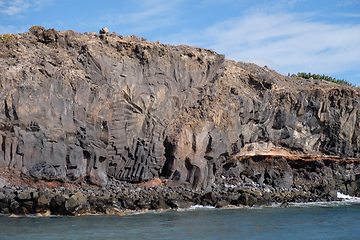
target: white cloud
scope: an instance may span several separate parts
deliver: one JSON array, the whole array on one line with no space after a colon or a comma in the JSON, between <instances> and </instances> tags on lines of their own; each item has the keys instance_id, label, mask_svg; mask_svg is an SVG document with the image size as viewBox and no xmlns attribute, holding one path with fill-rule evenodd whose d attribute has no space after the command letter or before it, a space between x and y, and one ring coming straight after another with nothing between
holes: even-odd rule
<instances>
[{"instance_id":1,"label":"white cloud","mask_svg":"<svg viewBox=\"0 0 360 240\"><path fill-rule=\"evenodd\" d=\"M4 14L11 15L15 15L20 13L24 11L30 6L29 1L23 0L9 0L7 1L2 1L0 12Z\"/></svg>"},{"instance_id":2,"label":"white cloud","mask_svg":"<svg viewBox=\"0 0 360 240\"><path fill-rule=\"evenodd\" d=\"M360 14L355 14L348 13L344 14L339 14L339 16L343 17L356 18L360 18Z\"/></svg>"},{"instance_id":3,"label":"white cloud","mask_svg":"<svg viewBox=\"0 0 360 240\"><path fill-rule=\"evenodd\" d=\"M172 6L171 4L157 4L151 8L147 8L142 11L132 13L128 14L123 14L118 16L118 22L123 24L126 23L137 23L140 21L154 17L156 18L161 14L170 10Z\"/></svg>"},{"instance_id":4,"label":"white cloud","mask_svg":"<svg viewBox=\"0 0 360 240\"><path fill-rule=\"evenodd\" d=\"M4 26L0 25L0 36L1 34L10 33L14 33L14 32L16 33L15 29L17 28L14 26Z\"/></svg>"},{"instance_id":5,"label":"white cloud","mask_svg":"<svg viewBox=\"0 0 360 240\"><path fill-rule=\"evenodd\" d=\"M15 20L21 20L25 19L23 15L31 11L38 11L46 5L54 1L55 0L0 0L0 18L0 23L4 25L0 25L0 34L26 32L29 28L29 24L27 21L20 24L15 24ZM4 14L10 16L6 18L1 19Z\"/></svg>"},{"instance_id":6,"label":"white cloud","mask_svg":"<svg viewBox=\"0 0 360 240\"><path fill-rule=\"evenodd\" d=\"M182 42L190 45L201 46L209 48L226 55L226 58L239 61L254 62L268 66L284 74L288 72L308 71L329 74L353 69L357 69L360 64L360 24L329 24L320 22L316 22L305 19L303 14L301 19L298 14L269 14L261 13L234 19L214 25L201 32L193 33L183 34ZM174 37L174 41L178 42L179 35Z\"/></svg>"},{"instance_id":7,"label":"white cloud","mask_svg":"<svg viewBox=\"0 0 360 240\"><path fill-rule=\"evenodd\" d=\"M36 11L38 11L42 9L42 8L48 4L51 4L49 3L54 2L54 0L32 0L32 4Z\"/></svg>"},{"instance_id":8,"label":"white cloud","mask_svg":"<svg viewBox=\"0 0 360 240\"><path fill-rule=\"evenodd\" d=\"M128 30L134 34L140 34L164 27L173 26L177 24L177 18L180 11L179 5L185 0L174 0L170 1L162 0L142 0L138 1L136 10L129 13L109 14L103 18L101 18L96 22L101 22L108 26L112 26L115 28L119 28L120 25L122 31Z\"/></svg>"},{"instance_id":9,"label":"white cloud","mask_svg":"<svg viewBox=\"0 0 360 240\"><path fill-rule=\"evenodd\" d=\"M20 14L26 11L31 8L38 10L42 7L47 3L52 1L54 0L1 0L0 3L0 13L5 14L11 16Z\"/></svg>"},{"instance_id":10,"label":"white cloud","mask_svg":"<svg viewBox=\"0 0 360 240\"><path fill-rule=\"evenodd\" d=\"M343 0L341 1L337 4L341 7L352 6L358 4L360 4L360 1L358 0Z\"/></svg>"},{"instance_id":11,"label":"white cloud","mask_svg":"<svg viewBox=\"0 0 360 240\"><path fill-rule=\"evenodd\" d=\"M28 28L30 27L24 26L16 26L12 25L6 26L0 25L0 35L3 34L9 33L13 33L15 34L20 32L24 32L28 31Z\"/></svg>"}]
</instances>

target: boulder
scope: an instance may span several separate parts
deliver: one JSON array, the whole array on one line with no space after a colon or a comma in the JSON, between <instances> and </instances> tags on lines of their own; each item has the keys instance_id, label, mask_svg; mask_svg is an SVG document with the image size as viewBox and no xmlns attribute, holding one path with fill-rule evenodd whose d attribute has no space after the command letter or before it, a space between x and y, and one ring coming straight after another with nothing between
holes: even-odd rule
<instances>
[{"instance_id":1,"label":"boulder","mask_svg":"<svg viewBox=\"0 0 360 240\"><path fill-rule=\"evenodd\" d=\"M152 209L157 210L164 210L172 208L168 205L167 205L165 200L163 199L159 199L152 201L151 205Z\"/></svg>"},{"instance_id":2,"label":"boulder","mask_svg":"<svg viewBox=\"0 0 360 240\"><path fill-rule=\"evenodd\" d=\"M65 202L65 209L70 213L74 215L82 214L83 213L87 211L88 205L87 200L81 192L76 192L76 193L69 197Z\"/></svg>"},{"instance_id":3,"label":"boulder","mask_svg":"<svg viewBox=\"0 0 360 240\"><path fill-rule=\"evenodd\" d=\"M2 188L8 185L9 183L4 179L0 177L0 188ZM1 164L1 160L0 163ZM0 166L1 169L1 165Z\"/></svg>"},{"instance_id":4,"label":"boulder","mask_svg":"<svg viewBox=\"0 0 360 240\"><path fill-rule=\"evenodd\" d=\"M1 199L0 202L0 213L9 213L10 211L9 207L10 205L10 199L5 197L6 198Z\"/></svg>"},{"instance_id":5,"label":"boulder","mask_svg":"<svg viewBox=\"0 0 360 240\"><path fill-rule=\"evenodd\" d=\"M226 200L222 200L218 201L215 205L216 208L223 208L229 206L230 203Z\"/></svg>"},{"instance_id":6,"label":"boulder","mask_svg":"<svg viewBox=\"0 0 360 240\"><path fill-rule=\"evenodd\" d=\"M139 199L136 203L137 207L141 209L151 209L151 201L146 199Z\"/></svg>"},{"instance_id":7,"label":"boulder","mask_svg":"<svg viewBox=\"0 0 360 240\"><path fill-rule=\"evenodd\" d=\"M99 34L104 34L109 33L109 30L105 27L103 27L99 32Z\"/></svg>"},{"instance_id":8,"label":"boulder","mask_svg":"<svg viewBox=\"0 0 360 240\"><path fill-rule=\"evenodd\" d=\"M24 190L26 191L18 191L16 195L16 199L19 201L21 201L32 200L33 198L32 196L34 191L28 190Z\"/></svg>"},{"instance_id":9,"label":"boulder","mask_svg":"<svg viewBox=\"0 0 360 240\"><path fill-rule=\"evenodd\" d=\"M171 199L167 201L167 206L168 204L171 208L176 209L187 209L191 207L191 203L185 200L181 199Z\"/></svg>"},{"instance_id":10,"label":"boulder","mask_svg":"<svg viewBox=\"0 0 360 240\"><path fill-rule=\"evenodd\" d=\"M121 198L122 207L125 207L123 208L128 209L135 210L137 207L135 203L135 200L132 198L123 198L122 200Z\"/></svg>"},{"instance_id":11,"label":"boulder","mask_svg":"<svg viewBox=\"0 0 360 240\"><path fill-rule=\"evenodd\" d=\"M65 215L69 214L69 213L66 208L65 205L66 200L65 196L61 195L57 195L53 197L50 203L50 209L52 214L57 215Z\"/></svg>"},{"instance_id":12,"label":"boulder","mask_svg":"<svg viewBox=\"0 0 360 240\"><path fill-rule=\"evenodd\" d=\"M246 192L242 193L239 199L239 203L243 205L249 206L253 206L257 201L256 197L253 196L253 195Z\"/></svg>"},{"instance_id":13,"label":"boulder","mask_svg":"<svg viewBox=\"0 0 360 240\"><path fill-rule=\"evenodd\" d=\"M35 212L37 213L41 213L45 212L49 209L50 205L50 202L48 200L45 195L41 195L40 197L36 199L35 204Z\"/></svg>"}]
</instances>

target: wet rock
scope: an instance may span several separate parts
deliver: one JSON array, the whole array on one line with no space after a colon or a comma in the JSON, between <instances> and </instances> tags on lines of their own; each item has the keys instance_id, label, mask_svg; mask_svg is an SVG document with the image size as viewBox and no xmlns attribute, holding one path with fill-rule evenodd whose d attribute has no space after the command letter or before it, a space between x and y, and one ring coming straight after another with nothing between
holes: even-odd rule
<instances>
[{"instance_id":1,"label":"wet rock","mask_svg":"<svg viewBox=\"0 0 360 240\"><path fill-rule=\"evenodd\" d=\"M20 206L18 207L10 209L13 211L11 212L17 215L29 215L30 213L28 209L24 206Z\"/></svg>"},{"instance_id":2,"label":"wet rock","mask_svg":"<svg viewBox=\"0 0 360 240\"><path fill-rule=\"evenodd\" d=\"M121 199L122 207L126 208L124 209L128 209L135 210L137 208L135 202L136 201L132 198L123 198L125 199Z\"/></svg>"},{"instance_id":3,"label":"wet rock","mask_svg":"<svg viewBox=\"0 0 360 240\"><path fill-rule=\"evenodd\" d=\"M11 199L4 197L6 198L1 199L0 202L0 213L9 213L10 211L10 209L9 208Z\"/></svg>"},{"instance_id":4,"label":"wet rock","mask_svg":"<svg viewBox=\"0 0 360 240\"><path fill-rule=\"evenodd\" d=\"M48 200L45 195L44 195L40 196L40 197L36 199L35 204L35 212L37 213L41 213L45 212L49 209L50 205L50 202Z\"/></svg>"},{"instance_id":5,"label":"wet rock","mask_svg":"<svg viewBox=\"0 0 360 240\"><path fill-rule=\"evenodd\" d=\"M81 214L86 212L88 207L87 200L81 192L77 192L74 194L65 201L65 209L70 213L74 215L76 215Z\"/></svg>"},{"instance_id":6,"label":"wet rock","mask_svg":"<svg viewBox=\"0 0 360 240\"><path fill-rule=\"evenodd\" d=\"M52 214L57 215L67 215L68 213L68 212L65 206L66 198L64 196L60 195L55 195L57 196L53 197L50 203L50 209L52 213Z\"/></svg>"},{"instance_id":7,"label":"wet rock","mask_svg":"<svg viewBox=\"0 0 360 240\"><path fill-rule=\"evenodd\" d=\"M12 213L24 215L28 215L29 213L29 211L17 201L14 199L9 199L8 202L8 207L10 212Z\"/></svg>"},{"instance_id":8,"label":"wet rock","mask_svg":"<svg viewBox=\"0 0 360 240\"><path fill-rule=\"evenodd\" d=\"M158 199L153 201L152 201L151 205L152 209L157 210L164 210L172 208L168 205L166 203L164 199Z\"/></svg>"},{"instance_id":9,"label":"wet rock","mask_svg":"<svg viewBox=\"0 0 360 240\"><path fill-rule=\"evenodd\" d=\"M248 193L244 192L245 193L242 193L239 199L239 203L243 205L249 206L253 206L257 201L256 197L255 197L252 195Z\"/></svg>"},{"instance_id":10,"label":"wet rock","mask_svg":"<svg viewBox=\"0 0 360 240\"><path fill-rule=\"evenodd\" d=\"M190 208L191 204L191 203L182 199L172 199L167 201L167 206L168 204L171 208L176 209L186 209Z\"/></svg>"},{"instance_id":11,"label":"wet rock","mask_svg":"<svg viewBox=\"0 0 360 240\"><path fill-rule=\"evenodd\" d=\"M116 201L110 198L107 198L103 196L97 196L96 199L95 205L95 210L98 212L104 213L106 212L108 207L112 206L115 201L116 203ZM93 208L94 210L94 207L92 207Z\"/></svg>"},{"instance_id":12,"label":"wet rock","mask_svg":"<svg viewBox=\"0 0 360 240\"><path fill-rule=\"evenodd\" d=\"M202 206L203 205L209 205L214 206L217 201L217 197L213 192L209 192L205 194L201 197Z\"/></svg>"},{"instance_id":13,"label":"wet rock","mask_svg":"<svg viewBox=\"0 0 360 240\"><path fill-rule=\"evenodd\" d=\"M333 191L330 191L328 195L332 201L337 199L337 191L335 190L331 190Z\"/></svg>"},{"instance_id":14,"label":"wet rock","mask_svg":"<svg viewBox=\"0 0 360 240\"><path fill-rule=\"evenodd\" d=\"M220 208L227 207L230 203L226 200L222 200L218 201L215 205L216 208Z\"/></svg>"},{"instance_id":15,"label":"wet rock","mask_svg":"<svg viewBox=\"0 0 360 240\"><path fill-rule=\"evenodd\" d=\"M136 204L140 209L150 209L151 207L151 201L146 199L139 199Z\"/></svg>"},{"instance_id":16,"label":"wet rock","mask_svg":"<svg viewBox=\"0 0 360 240\"><path fill-rule=\"evenodd\" d=\"M230 203L234 205L240 204L239 203L239 199L241 195L242 194L235 192L237 193L231 193L227 195L226 196L226 200Z\"/></svg>"},{"instance_id":17,"label":"wet rock","mask_svg":"<svg viewBox=\"0 0 360 240\"><path fill-rule=\"evenodd\" d=\"M21 202L21 206L26 209L26 213L24 214L31 214L35 213L34 206L34 201L30 200L32 201L25 201ZM23 214L22 212L21 214Z\"/></svg>"}]
</instances>

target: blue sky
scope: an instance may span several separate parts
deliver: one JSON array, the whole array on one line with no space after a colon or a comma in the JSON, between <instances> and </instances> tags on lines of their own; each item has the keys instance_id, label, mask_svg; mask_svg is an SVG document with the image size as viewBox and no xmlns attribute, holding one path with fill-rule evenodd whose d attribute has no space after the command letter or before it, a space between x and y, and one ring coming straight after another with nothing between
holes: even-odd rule
<instances>
[{"instance_id":1,"label":"blue sky","mask_svg":"<svg viewBox=\"0 0 360 240\"><path fill-rule=\"evenodd\" d=\"M0 0L0 34L26 32L33 25L38 25L59 30L73 30L81 33L93 31L97 32L103 27L107 27L110 32L115 32L124 36L135 35L146 38L150 41L159 41L163 43L176 45L183 44L212 49L221 54L225 54L226 58L246 62L255 62L262 66L266 65L282 74L302 72L308 72L327 75L341 79L345 79L360 87L360 0L279 0L275 1L265 0L201 0L197 1L185 0L122 0L118 1L68 0Z\"/></svg>"}]
</instances>

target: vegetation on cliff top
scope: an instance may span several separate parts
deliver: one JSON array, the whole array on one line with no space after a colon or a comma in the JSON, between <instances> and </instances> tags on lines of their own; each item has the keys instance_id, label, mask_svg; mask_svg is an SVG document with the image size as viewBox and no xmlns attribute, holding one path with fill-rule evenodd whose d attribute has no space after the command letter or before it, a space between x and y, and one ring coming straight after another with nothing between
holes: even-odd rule
<instances>
[{"instance_id":1,"label":"vegetation on cliff top","mask_svg":"<svg viewBox=\"0 0 360 240\"><path fill-rule=\"evenodd\" d=\"M323 80L331 82L338 84L350 86L355 86L347 81L348 80L343 79L339 79L333 78L323 74L323 75L307 73L303 72L299 72L296 74L291 74L291 77L301 78L308 79L312 78L315 79ZM288 75L290 76L290 72Z\"/></svg>"},{"instance_id":2,"label":"vegetation on cliff top","mask_svg":"<svg viewBox=\"0 0 360 240\"><path fill-rule=\"evenodd\" d=\"M34 25L28 29L30 30L28 31L33 31L39 28L43 28L45 27Z\"/></svg>"},{"instance_id":3,"label":"vegetation on cliff top","mask_svg":"<svg viewBox=\"0 0 360 240\"><path fill-rule=\"evenodd\" d=\"M6 34L0 35L0 42L2 42L9 43L15 39L14 35L10 33Z\"/></svg>"}]
</instances>

